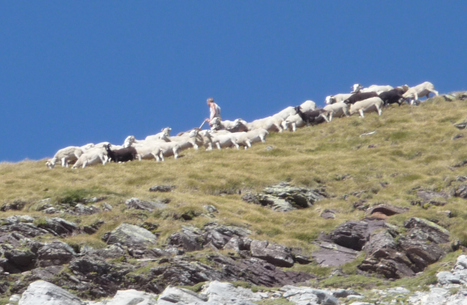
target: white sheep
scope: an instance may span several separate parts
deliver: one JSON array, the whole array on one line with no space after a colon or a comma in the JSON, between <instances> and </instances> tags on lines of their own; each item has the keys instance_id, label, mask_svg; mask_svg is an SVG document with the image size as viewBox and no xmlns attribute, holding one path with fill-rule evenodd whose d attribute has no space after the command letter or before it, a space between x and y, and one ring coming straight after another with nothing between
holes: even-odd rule
<instances>
[{"instance_id":1,"label":"white sheep","mask_svg":"<svg viewBox=\"0 0 467 305\"><path fill-rule=\"evenodd\" d=\"M246 132L233 133L234 139L234 140L237 145L237 149L239 148L238 146L241 145L245 147L245 149L249 148L251 147L253 143L260 142L260 141L264 143L266 138L266 137L269 133L266 129L260 128Z\"/></svg>"},{"instance_id":2,"label":"white sheep","mask_svg":"<svg viewBox=\"0 0 467 305\"><path fill-rule=\"evenodd\" d=\"M158 141L155 140L151 141L147 141L146 143L133 145L133 146L136 150L137 154L136 156L140 162L143 159L154 159L158 162L162 160L163 160L163 151L160 144L167 143L164 141Z\"/></svg>"},{"instance_id":3,"label":"white sheep","mask_svg":"<svg viewBox=\"0 0 467 305\"><path fill-rule=\"evenodd\" d=\"M349 98L352 94L353 93L339 93L341 94L331 95L326 97L325 99L325 103L329 105L331 104L340 103Z\"/></svg>"},{"instance_id":4,"label":"white sheep","mask_svg":"<svg viewBox=\"0 0 467 305\"><path fill-rule=\"evenodd\" d=\"M350 115L352 115L358 112L363 119L364 117L364 112L366 112L377 111L379 116L381 116L384 103L382 99L378 97L372 97L355 103L350 106Z\"/></svg>"},{"instance_id":5,"label":"white sheep","mask_svg":"<svg viewBox=\"0 0 467 305\"><path fill-rule=\"evenodd\" d=\"M323 109L328 112L328 121L332 121L333 116L334 117L350 116L349 111L349 105L345 103L335 103L337 104L326 105Z\"/></svg>"},{"instance_id":6,"label":"white sheep","mask_svg":"<svg viewBox=\"0 0 467 305\"><path fill-rule=\"evenodd\" d=\"M234 146L238 149L238 145L235 141L234 135L238 133L220 133L204 130L200 132L201 135L209 140L208 144L206 144L206 150L212 150L213 148L214 143L218 149L221 150L221 148L226 148ZM240 133L245 133L243 132L237 132Z\"/></svg>"},{"instance_id":7,"label":"white sheep","mask_svg":"<svg viewBox=\"0 0 467 305\"><path fill-rule=\"evenodd\" d=\"M83 152L91 148L95 147L95 144L93 143L89 143L80 147L83 151Z\"/></svg>"},{"instance_id":8,"label":"white sheep","mask_svg":"<svg viewBox=\"0 0 467 305\"><path fill-rule=\"evenodd\" d=\"M249 123L247 123L248 130L261 129L265 129L270 132L282 132L283 128L282 130L281 124L283 120L282 119L271 116L264 118L255 120Z\"/></svg>"},{"instance_id":9,"label":"white sheep","mask_svg":"<svg viewBox=\"0 0 467 305\"><path fill-rule=\"evenodd\" d=\"M367 92L377 92L378 94L382 92L388 91L393 89L393 87L389 85L372 85L368 87L364 88L361 84L354 84L352 87L352 93Z\"/></svg>"},{"instance_id":10,"label":"white sheep","mask_svg":"<svg viewBox=\"0 0 467 305\"><path fill-rule=\"evenodd\" d=\"M162 140L167 141L167 138L170 137L170 133L172 129L170 127L166 127L161 130L162 131L154 135L150 135L145 138L146 141L155 140Z\"/></svg>"},{"instance_id":11,"label":"white sheep","mask_svg":"<svg viewBox=\"0 0 467 305\"><path fill-rule=\"evenodd\" d=\"M275 118L284 120L285 119L288 117L297 113L295 109L295 107L289 106L277 113L272 116L275 117Z\"/></svg>"},{"instance_id":12,"label":"white sheep","mask_svg":"<svg viewBox=\"0 0 467 305\"><path fill-rule=\"evenodd\" d=\"M290 116L287 118L282 122L282 126L284 130L288 130L291 125L292 127L291 131L295 132L297 128L303 127L306 126L306 122L304 121L303 120L299 114L295 114L295 115Z\"/></svg>"},{"instance_id":13,"label":"white sheep","mask_svg":"<svg viewBox=\"0 0 467 305\"><path fill-rule=\"evenodd\" d=\"M69 163L75 162L83 153L83 151L81 147L73 146L69 146L59 150L55 153L54 157L46 161L46 165L49 169L53 169L57 161L60 161L62 167L68 167Z\"/></svg>"},{"instance_id":14,"label":"white sheep","mask_svg":"<svg viewBox=\"0 0 467 305\"><path fill-rule=\"evenodd\" d=\"M415 101L418 101L420 97L424 97L425 95L428 99L430 93L434 93L437 97L439 91L436 91L433 84L429 82L424 82L420 84L413 87L411 87L403 94L403 98L412 105Z\"/></svg>"},{"instance_id":15,"label":"white sheep","mask_svg":"<svg viewBox=\"0 0 467 305\"><path fill-rule=\"evenodd\" d=\"M310 100L307 100L301 104L300 107L300 108L303 112L312 111L316 109L316 103L314 101ZM296 110L293 114L294 115L296 114ZM294 106L293 108L295 109Z\"/></svg>"},{"instance_id":16,"label":"white sheep","mask_svg":"<svg viewBox=\"0 0 467 305\"><path fill-rule=\"evenodd\" d=\"M199 146L204 144L203 138L199 135L199 130L196 128L189 132L169 138L170 142L166 142L169 143L174 142L178 144L177 154L174 153L174 157L178 159L178 152L192 147L197 150L199 149ZM163 155L166 156L166 154Z\"/></svg>"},{"instance_id":17,"label":"white sheep","mask_svg":"<svg viewBox=\"0 0 467 305\"><path fill-rule=\"evenodd\" d=\"M107 153L104 148L98 147L94 147L81 154L80 156L75 163L72 168L73 169L80 167L84 168L89 165L98 164L96 163L101 163L104 165L107 163L108 159Z\"/></svg>"},{"instance_id":18,"label":"white sheep","mask_svg":"<svg viewBox=\"0 0 467 305\"><path fill-rule=\"evenodd\" d=\"M221 118L217 117L216 117L211 120L210 124L211 126L211 130L226 130L230 132L248 131L246 130L248 130L247 123L247 122L239 118L234 120L235 121L225 120L221 120Z\"/></svg>"}]
</instances>

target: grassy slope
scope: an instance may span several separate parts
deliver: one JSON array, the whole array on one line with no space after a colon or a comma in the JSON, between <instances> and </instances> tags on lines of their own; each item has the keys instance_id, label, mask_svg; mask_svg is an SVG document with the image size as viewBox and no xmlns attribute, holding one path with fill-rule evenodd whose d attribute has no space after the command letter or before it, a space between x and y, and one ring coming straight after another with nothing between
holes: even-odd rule
<instances>
[{"instance_id":1,"label":"grassy slope","mask_svg":"<svg viewBox=\"0 0 467 305\"><path fill-rule=\"evenodd\" d=\"M113 211L80 218L66 214L59 216L85 226L102 218L107 223L95 234L70 237L68 242L105 246L99 239L106 232L116 227L123 221L137 224L146 221L159 223L160 243L164 242L165 238L185 225L191 224L199 227L214 220L222 224L231 224L249 227L253 239L264 239L290 246L298 246L313 251L312 242L322 230L328 232L344 221L364 218L365 213L354 209L352 203L365 198L370 205L385 203L411 208L407 214L390 217L388 221L399 225L412 216L429 218L449 229L454 238L467 244L467 233L464 222L467 217L464 199L451 198L445 206L420 207L411 205L411 201L417 199L414 189L418 187L436 190L449 190L459 184L455 177L465 175L465 168L452 169L453 165L467 159L466 145L467 137L451 140L456 134L467 136L467 131L460 131L452 125L467 118L467 102L446 102L439 97L417 106L387 107L380 118L374 112L363 119L356 117L335 119L330 123L301 129L294 133L271 134L264 145L260 143L245 151L232 149L219 151L187 150L178 161L171 158L162 163L148 161L101 165L75 170L58 167L52 170L46 169L45 160L14 163L0 163L0 203L21 199L30 202L20 213L41 217L46 215L36 211L38 200L51 197L54 202L71 194L80 194L86 197L107 196L106 202L114 206ZM265 187L285 180L299 186L324 187L331 196L309 209L280 213L242 201L238 191L260 191ZM169 208L160 213L151 213L125 209L124 201L132 197L148 200L171 198ZM213 204L220 211L214 219L202 216L190 221L174 221L173 216L186 212L203 212L206 204ZM170 184L178 186L173 193L152 193L147 190L156 184ZM337 210L336 220L326 220L318 216L326 208ZM343 195L365 190L359 199L351 194L345 201ZM0 219L18 213L10 211L0 213ZM456 217L448 218L444 210L451 210ZM328 273L329 271L311 267L311 271ZM377 132L367 136L360 135L373 131Z\"/></svg>"}]
</instances>

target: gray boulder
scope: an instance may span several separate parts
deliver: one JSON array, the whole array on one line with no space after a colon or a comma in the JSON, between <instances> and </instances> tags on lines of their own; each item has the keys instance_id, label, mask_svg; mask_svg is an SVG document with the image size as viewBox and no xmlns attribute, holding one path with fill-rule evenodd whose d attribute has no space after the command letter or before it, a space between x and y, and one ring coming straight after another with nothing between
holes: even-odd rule
<instances>
[{"instance_id":1,"label":"gray boulder","mask_svg":"<svg viewBox=\"0 0 467 305\"><path fill-rule=\"evenodd\" d=\"M134 225L123 223L120 226L111 232L104 235L104 241L108 244L114 244L118 243L129 247L140 248L144 248L151 244L155 244L157 240L157 236L145 229Z\"/></svg>"},{"instance_id":2,"label":"gray boulder","mask_svg":"<svg viewBox=\"0 0 467 305\"><path fill-rule=\"evenodd\" d=\"M45 244L38 249L37 254L37 258L39 267L45 267L55 265L61 265L69 263L76 254L74 250L68 244L59 241L55 241L51 243Z\"/></svg>"},{"instance_id":3,"label":"gray boulder","mask_svg":"<svg viewBox=\"0 0 467 305\"><path fill-rule=\"evenodd\" d=\"M144 201L137 198L132 198L128 200L125 203L128 208L138 209L152 212L153 211L157 209L162 209L166 208L167 205L161 202Z\"/></svg>"},{"instance_id":4,"label":"gray boulder","mask_svg":"<svg viewBox=\"0 0 467 305\"><path fill-rule=\"evenodd\" d=\"M47 282L40 280L30 284L27 289L23 294L21 298L18 303L18 305L85 305L85 303L79 299L79 298L65 290L57 286Z\"/></svg>"},{"instance_id":5,"label":"gray boulder","mask_svg":"<svg viewBox=\"0 0 467 305\"><path fill-rule=\"evenodd\" d=\"M71 235L78 230L78 229L77 225L73 223L57 217L53 217L55 218L45 218L45 221L40 223L37 225L38 227L46 230L52 234L57 236L61 236L64 237L70 235Z\"/></svg>"},{"instance_id":6,"label":"gray boulder","mask_svg":"<svg viewBox=\"0 0 467 305\"><path fill-rule=\"evenodd\" d=\"M128 290L121 290L116 293L112 299L102 300L104 301L94 303L94 301L88 305L154 305L158 304L157 301L158 296L154 294L149 293L132 289Z\"/></svg>"},{"instance_id":7,"label":"gray boulder","mask_svg":"<svg viewBox=\"0 0 467 305\"><path fill-rule=\"evenodd\" d=\"M310 188L290 186L290 183L282 182L277 185L268 187L264 189L263 193L254 194L250 193L243 196L242 199L247 202L270 207L275 211L281 212L285 212L297 209L310 207L316 202L328 196L324 191Z\"/></svg>"},{"instance_id":8,"label":"gray boulder","mask_svg":"<svg viewBox=\"0 0 467 305\"><path fill-rule=\"evenodd\" d=\"M294 265L294 261L293 257L289 248L280 245L269 243L268 241L264 241L252 240L250 247L251 256L262 259L273 265L280 267L291 267Z\"/></svg>"},{"instance_id":9,"label":"gray boulder","mask_svg":"<svg viewBox=\"0 0 467 305\"><path fill-rule=\"evenodd\" d=\"M335 243L341 246L359 251L360 251L368 240L369 236L368 223L363 221L349 221L338 226L330 235L330 239Z\"/></svg>"}]
</instances>

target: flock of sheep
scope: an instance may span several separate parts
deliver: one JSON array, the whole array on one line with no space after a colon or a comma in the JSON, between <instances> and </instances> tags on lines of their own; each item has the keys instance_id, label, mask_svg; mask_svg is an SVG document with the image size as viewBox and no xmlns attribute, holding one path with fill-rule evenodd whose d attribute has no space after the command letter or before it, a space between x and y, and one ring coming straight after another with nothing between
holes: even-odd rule
<instances>
[{"instance_id":1,"label":"flock of sheep","mask_svg":"<svg viewBox=\"0 0 467 305\"><path fill-rule=\"evenodd\" d=\"M333 117L349 116L356 113L363 117L365 112L377 111L381 116L383 106L395 103L401 104L405 101L410 104L419 103L419 98L426 96L428 98L430 93L438 94L431 82L425 82L413 87L405 85L397 87L374 85L364 88L359 84L355 84L352 88L352 92L327 96L325 101L327 105L323 108L317 109L315 102L308 100L296 107L288 107L271 116L250 122L239 119L232 121L215 118L210 122L211 130L202 130L198 128L174 136L170 136L171 127L164 128L160 133L148 136L143 140L138 140L133 136L128 136L122 145L115 145L105 142L94 144L90 143L83 146L70 146L59 150L46 164L51 170L58 161L63 168L73 164L73 168L84 167L95 164L105 164L110 161L119 162L124 162L133 160L152 159L163 162L165 157L173 156L178 159L180 151L190 148L198 149L202 145L208 150L212 150L214 146L220 149L230 147L240 147L249 148L253 143L264 142L269 132L281 132L290 128L293 132L300 127L331 121Z\"/></svg>"}]
</instances>

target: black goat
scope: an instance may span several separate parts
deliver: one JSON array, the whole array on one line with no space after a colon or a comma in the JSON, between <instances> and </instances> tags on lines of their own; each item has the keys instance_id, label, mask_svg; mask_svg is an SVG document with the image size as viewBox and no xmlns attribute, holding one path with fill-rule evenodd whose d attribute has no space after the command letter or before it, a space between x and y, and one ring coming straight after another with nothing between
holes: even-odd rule
<instances>
[{"instance_id":1,"label":"black goat","mask_svg":"<svg viewBox=\"0 0 467 305\"><path fill-rule=\"evenodd\" d=\"M302 112L300 106L297 106L293 109L295 109L297 113L301 118L307 125L312 124L310 125L315 125L325 122L323 121L329 122L329 121L326 115L327 113L328 112L323 109L318 109Z\"/></svg>"},{"instance_id":2,"label":"black goat","mask_svg":"<svg viewBox=\"0 0 467 305\"><path fill-rule=\"evenodd\" d=\"M360 93L356 93L350 96L348 99L344 100L344 103L349 104L354 104L359 101L360 101L373 97L378 97L378 94L375 92L364 92Z\"/></svg>"},{"instance_id":3,"label":"black goat","mask_svg":"<svg viewBox=\"0 0 467 305\"><path fill-rule=\"evenodd\" d=\"M109 159L114 162L124 162L131 161L135 159L137 154L136 149L133 147L129 147L116 150L111 150L110 148L111 144L109 144L104 146L107 152Z\"/></svg>"},{"instance_id":4,"label":"black goat","mask_svg":"<svg viewBox=\"0 0 467 305\"><path fill-rule=\"evenodd\" d=\"M385 106L386 105L396 103L400 106L402 104L403 100L403 93L404 93L403 89L398 88L394 88L394 89L380 93L379 96L383 101Z\"/></svg>"}]
</instances>

